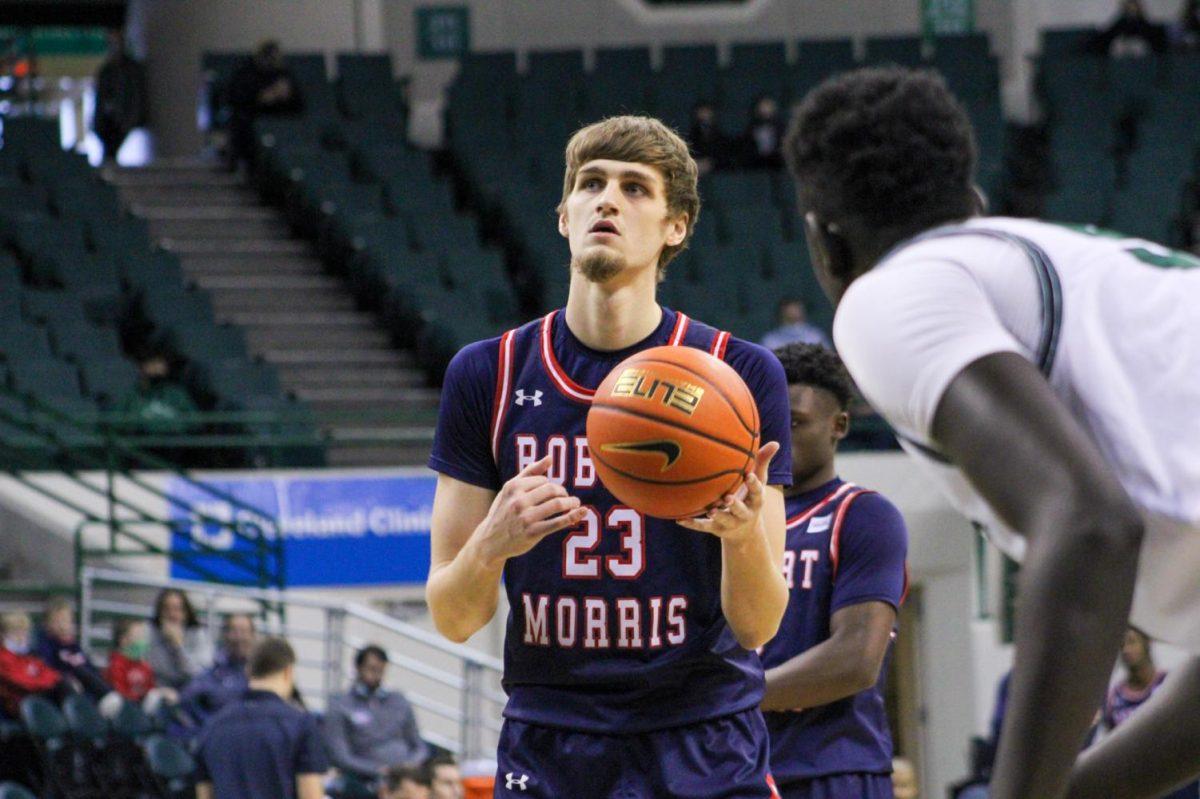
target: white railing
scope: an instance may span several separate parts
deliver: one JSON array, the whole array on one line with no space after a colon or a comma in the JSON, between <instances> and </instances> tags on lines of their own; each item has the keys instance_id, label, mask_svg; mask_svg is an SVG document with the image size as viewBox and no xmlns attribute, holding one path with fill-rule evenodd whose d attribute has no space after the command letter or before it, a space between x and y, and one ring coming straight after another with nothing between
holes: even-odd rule
<instances>
[{"instance_id":1,"label":"white railing","mask_svg":"<svg viewBox=\"0 0 1200 799\"><path fill-rule=\"evenodd\" d=\"M213 583L154 577L120 570L86 567L81 573L80 618L81 639L86 647L103 651L112 639L112 619L124 617L150 618L156 593L166 587L181 590L189 596L214 641L218 641L221 618L231 612L253 612L259 620L262 632L286 637L297 651L297 684L309 706L323 709L328 696L347 689L355 651L369 643L381 645L389 655L388 686L401 689L417 711L423 737L467 760L493 757L500 726L500 710L507 699L500 689L501 661L473 648L448 642L436 634L358 603L329 601L274 589L244 588Z\"/></svg>"}]
</instances>

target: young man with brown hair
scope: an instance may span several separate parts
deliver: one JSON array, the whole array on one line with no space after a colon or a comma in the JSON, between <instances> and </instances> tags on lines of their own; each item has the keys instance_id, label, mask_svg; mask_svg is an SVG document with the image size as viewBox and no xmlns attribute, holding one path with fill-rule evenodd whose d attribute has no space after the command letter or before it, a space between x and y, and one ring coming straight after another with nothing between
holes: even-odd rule
<instances>
[{"instance_id":1,"label":"young man with brown hair","mask_svg":"<svg viewBox=\"0 0 1200 799\"><path fill-rule=\"evenodd\" d=\"M504 684L509 696L498 756L497 796L548 797L621 796L688 797L770 797L766 733L759 707L763 690L762 667L754 650L773 637L789 597L781 574L785 509L780 487L791 483L788 394L781 366L771 353L657 304L654 293L669 261L685 247L699 212L696 165L682 140L656 119L618 116L581 129L569 141L558 228L571 247L571 281L566 307L498 337L465 347L448 367L431 465L440 474L433 511L429 606L441 633L462 642L488 622L496 610L501 576L511 605L506 640ZM587 449L584 424L595 388L615 365L637 351L660 345L693 346L725 359L747 382L760 408L763 445L744 498L726 497L724 507L701 519L678 523L647 517L619 503L599 482Z\"/></svg>"}]
</instances>

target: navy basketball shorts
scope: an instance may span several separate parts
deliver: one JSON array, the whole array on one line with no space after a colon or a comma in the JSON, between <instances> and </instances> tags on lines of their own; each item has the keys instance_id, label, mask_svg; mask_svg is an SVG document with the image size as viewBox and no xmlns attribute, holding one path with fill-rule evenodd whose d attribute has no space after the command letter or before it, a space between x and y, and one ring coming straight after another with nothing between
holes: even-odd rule
<instances>
[{"instance_id":1,"label":"navy basketball shorts","mask_svg":"<svg viewBox=\"0 0 1200 799\"><path fill-rule=\"evenodd\" d=\"M558 729L509 720L504 721L498 748L498 769L494 796L498 799L729 799L779 799L769 775L768 739L764 719L756 708L730 716L666 730L627 735L607 735Z\"/></svg>"},{"instance_id":2,"label":"navy basketball shorts","mask_svg":"<svg viewBox=\"0 0 1200 799\"><path fill-rule=\"evenodd\" d=\"M894 799L891 779L890 775L855 773L833 775L788 783L778 787L782 799Z\"/></svg>"}]
</instances>

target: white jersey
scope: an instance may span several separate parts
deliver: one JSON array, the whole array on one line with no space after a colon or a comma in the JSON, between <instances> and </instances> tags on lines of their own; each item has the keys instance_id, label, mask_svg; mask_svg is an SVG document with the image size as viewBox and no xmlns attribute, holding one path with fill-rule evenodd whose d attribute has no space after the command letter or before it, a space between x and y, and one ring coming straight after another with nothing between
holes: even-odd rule
<instances>
[{"instance_id":1,"label":"white jersey","mask_svg":"<svg viewBox=\"0 0 1200 799\"><path fill-rule=\"evenodd\" d=\"M867 399L895 428L905 449L927 467L959 510L984 526L995 543L1015 558L1024 554L1024 540L999 522L957 469L938 457L931 440L931 422L947 386L967 365L988 354L1012 351L1039 366L1053 389L1097 445L1147 519L1132 621L1154 636L1200 652L1200 267L1200 261L1149 242L1029 220L983 218L931 231L899 246L850 286L836 312L834 336L839 352Z\"/></svg>"}]
</instances>

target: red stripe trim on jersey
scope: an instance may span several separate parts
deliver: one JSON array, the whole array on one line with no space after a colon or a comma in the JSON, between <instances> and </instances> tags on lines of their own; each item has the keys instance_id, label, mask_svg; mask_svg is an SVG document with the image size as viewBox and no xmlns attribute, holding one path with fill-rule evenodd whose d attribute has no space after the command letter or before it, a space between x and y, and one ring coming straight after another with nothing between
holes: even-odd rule
<instances>
[{"instance_id":1,"label":"red stripe trim on jersey","mask_svg":"<svg viewBox=\"0 0 1200 799\"><path fill-rule=\"evenodd\" d=\"M594 397L595 391L586 388L578 384L569 377L559 363L553 350L552 325L557 311L552 311L544 317L541 328L541 341L539 347L544 368L558 390L569 398L581 402L590 403Z\"/></svg>"},{"instance_id":2,"label":"red stripe trim on jersey","mask_svg":"<svg viewBox=\"0 0 1200 799\"><path fill-rule=\"evenodd\" d=\"M710 354L724 361L726 348L731 334L726 331L719 331L714 338L710 350Z\"/></svg>"},{"instance_id":3,"label":"red stripe trim on jersey","mask_svg":"<svg viewBox=\"0 0 1200 799\"><path fill-rule=\"evenodd\" d=\"M689 318L683 312L677 312L677 319L671 335L669 336L668 343L669 346L680 346L685 338L690 322Z\"/></svg>"},{"instance_id":4,"label":"red stripe trim on jersey","mask_svg":"<svg viewBox=\"0 0 1200 799\"><path fill-rule=\"evenodd\" d=\"M782 797L778 790L777 785L772 774L768 773L766 777L766 781L771 794L771 799L782 799Z\"/></svg>"},{"instance_id":5,"label":"red stripe trim on jersey","mask_svg":"<svg viewBox=\"0 0 1200 799\"><path fill-rule=\"evenodd\" d=\"M786 525L787 530L793 528L807 521L828 504L847 492L857 488L853 483L844 483L836 489L807 510L787 520Z\"/></svg>"},{"instance_id":6,"label":"red stripe trim on jersey","mask_svg":"<svg viewBox=\"0 0 1200 799\"><path fill-rule=\"evenodd\" d=\"M854 499L869 491L860 489L847 495L838 510L833 523L830 545L830 558L832 569L832 576L836 579L839 563L839 556L840 536L843 523L848 510Z\"/></svg>"},{"instance_id":7,"label":"red stripe trim on jersey","mask_svg":"<svg viewBox=\"0 0 1200 799\"><path fill-rule=\"evenodd\" d=\"M504 418L507 411L509 395L511 391L512 375L512 364L513 344L516 331L511 329L501 337L498 359L497 380L492 418L491 433L492 450L494 459L499 463L499 440Z\"/></svg>"}]
</instances>

